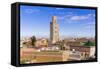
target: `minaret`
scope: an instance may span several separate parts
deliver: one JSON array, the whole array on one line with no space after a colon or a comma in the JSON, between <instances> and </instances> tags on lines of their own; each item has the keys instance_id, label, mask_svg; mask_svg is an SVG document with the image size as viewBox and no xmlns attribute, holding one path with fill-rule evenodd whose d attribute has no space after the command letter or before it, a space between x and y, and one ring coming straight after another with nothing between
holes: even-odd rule
<instances>
[{"instance_id":1,"label":"minaret","mask_svg":"<svg viewBox=\"0 0 100 69\"><path fill-rule=\"evenodd\" d=\"M59 29L57 21L57 17L55 15L54 17L53 15L52 20L50 24L50 43L54 44L55 43L58 41L59 41Z\"/></svg>"}]
</instances>

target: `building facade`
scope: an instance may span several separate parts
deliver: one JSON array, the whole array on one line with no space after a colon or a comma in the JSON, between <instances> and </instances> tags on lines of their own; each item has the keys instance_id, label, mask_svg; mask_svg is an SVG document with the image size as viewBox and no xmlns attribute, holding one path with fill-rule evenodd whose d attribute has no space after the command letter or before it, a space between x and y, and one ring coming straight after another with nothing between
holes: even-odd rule
<instances>
[{"instance_id":1,"label":"building facade","mask_svg":"<svg viewBox=\"0 0 100 69\"><path fill-rule=\"evenodd\" d=\"M48 46L48 42L47 39L43 38L41 39L39 39L37 40L35 45L37 46L35 47L47 47Z\"/></svg>"},{"instance_id":2,"label":"building facade","mask_svg":"<svg viewBox=\"0 0 100 69\"><path fill-rule=\"evenodd\" d=\"M70 51L73 51L74 53L77 52L82 53L80 54L86 58L92 57L95 56L95 46L70 46Z\"/></svg>"}]
</instances>

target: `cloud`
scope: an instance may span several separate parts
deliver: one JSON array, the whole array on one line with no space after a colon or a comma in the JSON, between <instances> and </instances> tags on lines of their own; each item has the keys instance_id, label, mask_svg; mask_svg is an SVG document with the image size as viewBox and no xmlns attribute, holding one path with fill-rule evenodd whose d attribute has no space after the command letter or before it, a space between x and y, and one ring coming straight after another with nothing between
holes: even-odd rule
<instances>
[{"instance_id":1,"label":"cloud","mask_svg":"<svg viewBox=\"0 0 100 69\"><path fill-rule=\"evenodd\" d=\"M72 17L72 13L68 13L67 15L62 16L58 16L58 19L63 20L70 19L68 18Z\"/></svg>"},{"instance_id":2,"label":"cloud","mask_svg":"<svg viewBox=\"0 0 100 69\"><path fill-rule=\"evenodd\" d=\"M89 17L83 16L74 16L69 19L74 20L80 20L87 19Z\"/></svg>"},{"instance_id":3,"label":"cloud","mask_svg":"<svg viewBox=\"0 0 100 69\"><path fill-rule=\"evenodd\" d=\"M86 28L84 29L88 29L95 30L95 26L93 25L88 25L84 27Z\"/></svg>"},{"instance_id":4,"label":"cloud","mask_svg":"<svg viewBox=\"0 0 100 69\"><path fill-rule=\"evenodd\" d=\"M70 17L70 20L83 20L88 19L95 16L94 14L89 14L85 15L77 15Z\"/></svg>"},{"instance_id":5,"label":"cloud","mask_svg":"<svg viewBox=\"0 0 100 69\"><path fill-rule=\"evenodd\" d=\"M91 22L89 22L85 25L95 25L95 21Z\"/></svg>"},{"instance_id":6,"label":"cloud","mask_svg":"<svg viewBox=\"0 0 100 69\"><path fill-rule=\"evenodd\" d=\"M95 30L95 22L89 22L84 25L84 29L87 29L90 30L88 29Z\"/></svg>"},{"instance_id":7,"label":"cloud","mask_svg":"<svg viewBox=\"0 0 100 69\"><path fill-rule=\"evenodd\" d=\"M25 12L29 14L34 13L39 13L40 10L36 9L25 9Z\"/></svg>"},{"instance_id":8,"label":"cloud","mask_svg":"<svg viewBox=\"0 0 100 69\"><path fill-rule=\"evenodd\" d=\"M70 13L65 14L67 15L61 15L57 16L57 19L63 21L62 23L70 23L68 24L74 23L83 23L85 20L85 23L83 24L91 25L89 24L94 25L95 25L95 17L94 19L95 15L96 14L88 14L82 15L78 15L74 13L70 12ZM88 22L91 21L93 22ZM80 22L80 21L81 21L82 22Z\"/></svg>"},{"instance_id":9,"label":"cloud","mask_svg":"<svg viewBox=\"0 0 100 69\"><path fill-rule=\"evenodd\" d=\"M67 23L65 22L69 23L80 23L81 20L82 22L83 20L86 21L90 20L94 22L94 23L89 23L88 25L91 24L95 24L95 23L94 20L95 22L94 18L95 20L94 16L95 18L95 14L89 14L81 15L77 15L71 12L72 13L67 13L67 15L59 16L58 17L59 20L63 21L63 23ZM78 22L78 21L79 21L79 22Z\"/></svg>"}]
</instances>

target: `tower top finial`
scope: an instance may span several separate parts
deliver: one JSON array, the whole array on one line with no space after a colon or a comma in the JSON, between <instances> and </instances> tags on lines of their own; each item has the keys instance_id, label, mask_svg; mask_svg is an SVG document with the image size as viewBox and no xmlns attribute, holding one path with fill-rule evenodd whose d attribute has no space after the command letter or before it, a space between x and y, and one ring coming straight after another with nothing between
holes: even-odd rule
<instances>
[{"instance_id":1,"label":"tower top finial","mask_svg":"<svg viewBox=\"0 0 100 69\"><path fill-rule=\"evenodd\" d=\"M58 18L56 16L52 16L53 20L54 19Z\"/></svg>"},{"instance_id":2,"label":"tower top finial","mask_svg":"<svg viewBox=\"0 0 100 69\"><path fill-rule=\"evenodd\" d=\"M53 22L57 22L57 17L56 16L52 16L52 20Z\"/></svg>"}]
</instances>

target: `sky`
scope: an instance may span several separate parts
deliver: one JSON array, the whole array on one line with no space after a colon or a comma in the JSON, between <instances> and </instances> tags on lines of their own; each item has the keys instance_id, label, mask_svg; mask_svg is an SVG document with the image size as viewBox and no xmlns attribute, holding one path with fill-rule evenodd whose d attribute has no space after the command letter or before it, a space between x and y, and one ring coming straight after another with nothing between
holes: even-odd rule
<instances>
[{"instance_id":1,"label":"sky","mask_svg":"<svg viewBox=\"0 0 100 69\"><path fill-rule=\"evenodd\" d=\"M59 32L60 36L67 36L65 37L73 36L71 37L75 36L78 37L76 36L83 37L94 37L95 35L95 10L91 9L87 9L71 8L67 8L51 7L47 7L35 6L31 6L21 5L20 8L20 22L21 26L20 24L21 37L26 36L33 36L33 35L37 37L49 37L50 35L50 23L52 19L52 16L56 16L57 18L57 22L59 26L60 31Z\"/></svg>"}]
</instances>

